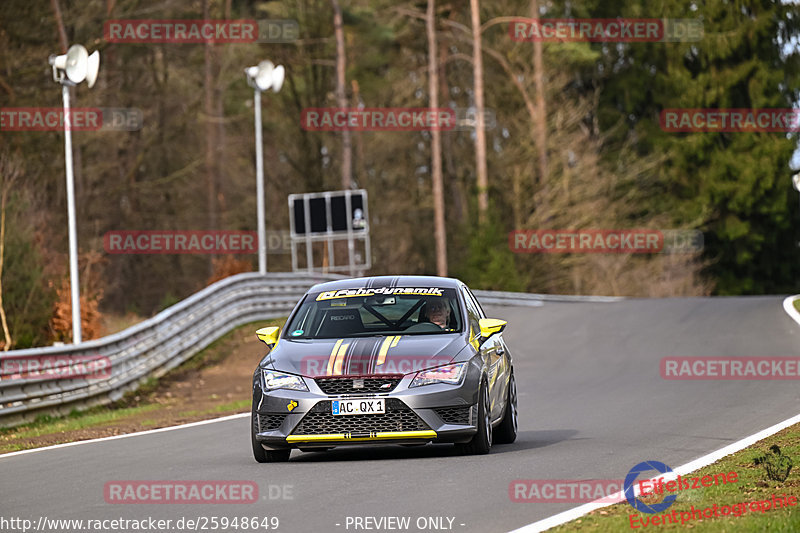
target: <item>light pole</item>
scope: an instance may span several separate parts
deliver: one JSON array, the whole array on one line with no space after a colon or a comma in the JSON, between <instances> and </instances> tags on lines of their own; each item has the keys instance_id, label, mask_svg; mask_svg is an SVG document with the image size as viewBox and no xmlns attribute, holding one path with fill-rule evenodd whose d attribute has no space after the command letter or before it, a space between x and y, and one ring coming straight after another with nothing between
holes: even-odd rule
<instances>
[{"instance_id":1,"label":"light pole","mask_svg":"<svg viewBox=\"0 0 800 533\"><path fill-rule=\"evenodd\" d=\"M245 69L248 83L254 90L255 131L256 145L257 197L257 217L259 249L259 274L267 274L267 253L264 194L263 159L261 107L261 92L271 88L277 93L281 88L285 74L284 66L280 65L276 67L269 61L262 61L256 66L249 67Z\"/></svg>"},{"instance_id":2,"label":"light pole","mask_svg":"<svg viewBox=\"0 0 800 533\"><path fill-rule=\"evenodd\" d=\"M96 51L90 55L82 45L73 45L65 55L51 55L48 63L52 66L54 80L62 85L62 93L64 112L66 185L67 194L70 278L73 336L73 343L78 345L81 341L81 327L79 294L78 255L73 175L69 87L75 86L85 80L90 88L96 83L99 67L99 52Z\"/></svg>"}]
</instances>

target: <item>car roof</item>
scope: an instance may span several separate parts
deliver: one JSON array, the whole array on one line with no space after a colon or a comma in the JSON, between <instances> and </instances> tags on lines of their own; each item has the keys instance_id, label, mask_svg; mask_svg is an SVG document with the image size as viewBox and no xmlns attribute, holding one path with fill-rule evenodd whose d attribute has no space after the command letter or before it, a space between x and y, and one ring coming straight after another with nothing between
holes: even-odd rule
<instances>
[{"instance_id":1,"label":"car roof","mask_svg":"<svg viewBox=\"0 0 800 533\"><path fill-rule=\"evenodd\" d=\"M374 276L372 277L350 278L326 282L315 285L308 290L309 293L336 290L358 288L399 287L427 287L450 288L457 288L462 283L459 279L434 276Z\"/></svg>"}]
</instances>

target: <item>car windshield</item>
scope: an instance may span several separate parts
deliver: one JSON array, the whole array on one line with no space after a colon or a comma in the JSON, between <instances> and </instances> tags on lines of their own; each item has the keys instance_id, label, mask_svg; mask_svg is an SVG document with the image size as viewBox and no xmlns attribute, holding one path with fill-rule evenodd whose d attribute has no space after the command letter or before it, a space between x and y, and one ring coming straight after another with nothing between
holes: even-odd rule
<instances>
[{"instance_id":1,"label":"car windshield","mask_svg":"<svg viewBox=\"0 0 800 533\"><path fill-rule=\"evenodd\" d=\"M394 287L378 288L355 287L350 289L312 293L308 294L300 308L286 328L285 338L292 339L343 338L379 335L420 335L453 333L462 331L461 314L456 291L452 288L419 287L401 288Z\"/></svg>"}]
</instances>

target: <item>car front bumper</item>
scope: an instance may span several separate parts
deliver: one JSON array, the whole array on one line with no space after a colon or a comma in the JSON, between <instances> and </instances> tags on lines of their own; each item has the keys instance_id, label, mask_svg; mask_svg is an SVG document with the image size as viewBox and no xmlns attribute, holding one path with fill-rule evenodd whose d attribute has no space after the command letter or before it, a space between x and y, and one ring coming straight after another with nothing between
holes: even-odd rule
<instances>
[{"instance_id":1,"label":"car front bumper","mask_svg":"<svg viewBox=\"0 0 800 533\"><path fill-rule=\"evenodd\" d=\"M314 379L304 378L310 391L276 390L263 392L259 372L254 377L253 412L253 427L255 439L268 449L300 448L304 449L323 448L352 444L374 443L423 444L427 442L468 442L477 431L477 396L480 380L480 369L470 363L460 385L438 384L409 388L414 374L404 376L390 393L366 393L326 394ZM385 414L344 415L331 415L331 400L357 398L385 398Z\"/></svg>"}]
</instances>

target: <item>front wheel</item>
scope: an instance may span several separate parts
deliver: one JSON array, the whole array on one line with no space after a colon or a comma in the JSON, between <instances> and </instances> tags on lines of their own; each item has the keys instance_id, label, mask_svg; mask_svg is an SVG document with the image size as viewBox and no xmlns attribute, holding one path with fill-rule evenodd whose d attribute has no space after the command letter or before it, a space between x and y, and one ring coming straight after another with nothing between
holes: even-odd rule
<instances>
[{"instance_id":1,"label":"front wheel","mask_svg":"<svg viewBox=\"0 0 800 533\"><path fill-rule=\"evenodd\" d=\"M513 372L512 372L509 380L508 387L507 400L504 417L494 433L494 443L501 444L510 444L514 442L517 436L518 420L517 394Z\"/></svg>"},{"instance_id":2,"label":"front wheel","mask_svg":"<svg viewBox=\"0 0 800 533\"><path fill-rule=\"evenodd\" d=\"M470 455L487 454L490 450L492 443L492 435L491 414L489 400L488 383L483 379L479 393L478 412L478 431L468 443L460 444L456 444L456 448L461 454Z\"/></svg>"}]
</instances>

